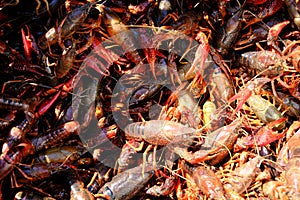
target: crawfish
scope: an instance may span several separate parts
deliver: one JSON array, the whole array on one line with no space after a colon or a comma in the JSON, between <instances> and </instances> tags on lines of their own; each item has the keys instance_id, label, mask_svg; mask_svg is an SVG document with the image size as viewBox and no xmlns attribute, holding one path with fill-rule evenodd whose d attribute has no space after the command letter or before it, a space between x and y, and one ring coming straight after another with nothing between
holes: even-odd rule
<instances>
[{"instance_id":1,"label":"crawfish","mask_svg":"<svg viewBox=\"0 0 300 200\"><path fill-rule=\"evenodd\" d=\"M70 70L74 66L75 54L76 53L75 44L74 44L69 47L65 49L64 50L59 60L58 65L55 69L55 75L58 77L56 78L61 78L65 76Z\"/></svg>"},{"instance_id":2,"label":"crawfish","mask_svg":"<svg viewBox=\"0 0 300 200\"><path fill-rule=\"evenodd\" d=\"M40 100L36 98L32 98L32 99L21 102L10 100L6 100L7 102L6 103L10 102L8 107L17 108L21 106L24 110L26 117L20 124L12 128L7 139L7 143L4 144L2 149L4 149L12 145L18 141L20 141L24 138L25 134L26 131L29 130L36 121L38 117L45 113L49 108L49 105L46 109L43 104L37 111L38 112L34 113L38 104L40 103Z\"/></svg>"},{"instance_id":3,"label":"crawfish","mask_svg":"<svg viewBox=\"0 0 300 200\"><path fill-rule=\"evenodd\" d=\"M94 174L94 176L91 180L89 184L87 186L88 190L94 194L98 192L99 190L105 183L106 182L110 180L112 176L112 172L113 172L112 168L110 168L106 166L102 163L98 163L95 167L96 171L97 169L96 175L98 175L98 176L97 180Z\"/></svg>"},{"instance_id":4,"label":"crawfish","mask_svg":"<svg viewBox=\"0 0 300 200\"><path fill-rule=\"evenodd\" d=\"M135 152L135 149L131 147L133 147L138 148L139 144L139 143L134 140L130 140L128 145L127 143L122 147L122 151L120 155L118 161L117 159L118 169L118 173L125 171L127 169L129 160Z\"/></svg>"},{"instance_id":5,"label":"crawfish","mask_svg":"<svg viewBox=\"0 0 300 200\"><path fill-rule=\"evenodd\" d=\"M141 63L143 59L142 59L137 50L137 49L141 49L137 45L138 43L130 30L122 21L113 11L106 7L102 7L103 13L104 11L103 18L104 24L106 25L108 34L116 43L117 44L122 47L124 51L127 58L136 64L137 64Z\"/></svg>"},{"instance_id":6,"label":"crawfish","mask_svg":"<svg viewBox=\"0 0 300 200\"><path fill-rule=\"evenodd\" d=\"M7 175L9 175L12 170L13 170L15 165L19 163L27 156L33 153L33 146L29 143L21 143L7 151L7 152L1 154L0 159L0 180L4 179Z\"/></svg>"},{"instance_id":7,"label":"crawfish","mask_svg":"<svg viewBox=\"0 0 300 200\"><path fill-rule=\"evenodd\" d=\"M24 100L13 98L0 98L0 109L13 110L19 110L24 111L27 117L25 118L30 119L35 117L33 112L34 112L36 108L39 101L38 99L34 97L34 98Z\"/></svg>"},{"instance_id":8,"label":"crawfish","mask_svg":"<svg viewBox=\"0 0 300 200\"><path fill-rule=\"evenodd\" d=\"M282 196L287 199L299 199L300 195L300 188L299 179L300 175L299 166L300 151L299 148L300 134L300 130L298 130L287 142L281 149L279 153L277 162L285 171L285 177L286 183L281 182L277 181L270 182L264 186L264 192L271 197L276 196L275 192L280 193L276 195ZM299 128L299 124L295 127L291 126L289 131L293 131ZM270 186L272 191L269 190Z\"/></svg>"},{"instance_id":9,"label":"crawfish","mask_svg":"<svg viewBox=\"0 0 300 200\"><path fill-rule=\"evenodd\" d=\"M198 113L199 113L198 108L197 102L196 102L191 93L186 90L182 90L179 92L178 99L178 109L181 113L181 116L182 116L186 115L187 120L191 126L191 127L196 128L197 128L200 123L200 119ZM183 117L181 117L181 121L182 121Z\"/></svg>"},{"instance_id":10,"label":"crawfish","mask_svg":"<svg viewBox=\"0 0 300 200\"><path fill-rule=\"evenodd\" d=\"M154 145L167 145L171 143L181 143L182 141L189 140L195 134L196 130L197 129L186 127L179 123L163 120L150 120L152 121L139 122L133 123L128 125L125 129L125 135L127 139L131 139L132 138L138 141L142 141L143 140L150 143Z\"/></svg>"},{"instance_id":11,"label":"crawfish","mask_svg":"<svg viewBox=\"0 0 300 200\"><path fill-rule=\"evenodd\" d=\"M193 167L188 166L185 162L183 165L184 172L185 171L189 174L190 174L193 180L196 184L200 191L204 193L207 196L213 199L226 199L225 195L225 191L221 182L220 178L211 170L207 167L203 166Z\"/></svg>"},{"instance_id":12,"label":"crawfish","mask_svg":"<svg viewBox=\"0 0 300 200\"><path fill-rule=\"evenodd\" d=\"M273 15L279 11L282 7L283 5L283 1L281 0L276 0L270 1L272 0L268 0L263 4L260 6L264 6L259 10L261 10L256 16L255 14L255 18L248 21L247 22L247 26L246 24L245 28L263 20L263 19ZM249 17L245 17L246 19ZM252 14L251 15L252 17Z\"/></svg>"},{"instance_id":13,"label":"crawfish","mask_svg":"<svg viewBox=\"0 0 300 200\"><path fill-rule=\"evenodd\" d=\"M76 160L79 158L83 151L83 148L79 146L62 146L64 147L59 147L50 149L40 154L35 158L35 162L38 163L62 163L66 161L71 162Z\"/></svg>"},{"instance_id":14,"label":"crawfish","mask_svg":"<svg viewBox=\"0 0 300 200\"><path fill-rule=\"evenodd\" d=\"M243 12L243 8L240 8L233 16L229 18L226 24L222 29L222 33L221 37L217 40L216 45L218 47L217 49L223 56L228 54L228 50L230 49L237 39L240 33L240 29L241 31L243 20L242 22L241 17Z\"/></svg>"},{"instance_id":15,"label":"crawfish","mask_svg":"<svg viewBox=\"0 0 300 200\"><path fill-rule=\"evenodd\" d=\"M116 199L123 200L131 199L133 197L137 194L144 188L146 183L150 180L153 175L153 171L151 166L150 165L146 166L147 169L145 173L141 172L143 171L143 165L140 165L136 167L135 168L129 169L113 177L111 181L107 183L98 191L98 196L96 193L96 196L103 197L110 200Z\"/></svg>"},{"instance_id":16,"label":"crawfish","mask_svg":"<svg viewBox=\"0 0 300 200\"><path fill-rule=\"evenodd\" d=\"M167 104L169 104L173 103L173 98L176 98L177 96L178 102L178 106L176 109L177 112L178 110L180 114L181 112L181 123L185 124L186 122L187 121L192 128L196 128L200 123L200 119L198 115L199 111L197 102L194 99L192 94L186 89L182 89L184 88L180 87L175 91L173 92L171 96L170 96Z\"/></svg>"},{"instance_id":17,"label":"crawfish","mask_svg":"<svg viewBox=\"0 0 300 200\"><path fill-rule=\"evenodd\" d=\"M300 152L298 142L299 144L300 138L300 131L298 130L288 141L282 148L279 153L278 158L278 163L285 168L286 172L286 177L287 185L291 186L293 190L293 192L297 194L295 195L300 195L300 186L298 181L299 175L299 158ZM295 127L295 128L291 126L291 128L296 129L300 127Z\"/></svg>"},{"instance_id":18,"label":"crawfish","mask_svg":"<svg viewBox=\"0 0 300 200\"><path fill-rule=\"evenodd\" d=\"M240 119L237 119L228 125L220 128L208 134L205 138L206 138L204 144L202 144L199 150L195 152L190 152L186 149L178 147L174 147L174 152L178 154L182 158L192 164L197 164L204 161L210 160L210 164L214 165L221 162L229 153L228 150L231 150L238 136L237 132L238 132L241 123Z\"/></svg>"},{"instance_id":19,"label":"crawfish","mask_svg":"<svg viewBox=\"0 0 300 200\"><path fill-rule=\"evenodd\" d=\"M229 99L229 103L237 99L242 98L233 114L234 114L240 110L243 104L247 101L251 108L255 114L262 122L266 123L277 120L281 118L283 118L281 114L273 104L263 98L259 95L257 95L253 94L256 87L260 87L266 83L270 81L270 79L266 78L257 78L252 81L248 82L245 88L240 91L236 95ZM284 122L282 124L278 125L278 129L282 129L286 126Z\"/></svg>"},{"instance_id":20,"label":"crawfish","mask_svg":"<svg viewBox=\"0 0 300 200\"><path fill-rule=\"evenodd\" d=\"M234 192L238 194L242 194L243 192L247 190L247 189L255 179L257 174L261 171L260 170L259 166L262 160L262 158L258 156L254 158L235 169L234 171L230 172L229 177L226 178L225 182L224 187L226 191L229 195Z\"/></svg>"},{"instance_id":21,"label":"crawfish","mask_svg":"<svg viewBox=\"0 0 300 200\"><path fill-rule=\"evenodd\" d=\"M47 135L32 139L32 141L31 141L34 146L35 152L36 152L47 149L55 145L61 141L71 136L71 135L75 135L79 133L79 128L80 126L78 122L76 121L72 121L64 124L56 130L48 133Z\"/></svg>"},{"instance_id":22,"label":"crawfish","mask_svg":"<svg viewBox=\"0 0 300 200\"><path fill-rule=\"evenodd\" d=\"M280 74L283 70L282 66L286 66L286 64L284 60L281 56L274 52L270 51L263 51L261 52L255 51L251 52L247 52L241 55L239 61L243 66L256 70L262 74L263 75L271 75L275 76Z\"/></svg>"},{"instance_id":23,"label":"crawfish","mask_svg":"<svg viewBox=\"0 0 300 200\"><path fill-rule=\"evenodd\" d=\"M173 191L176 185L177 181L175 177L173 176L169 176L170 177L166 177L165 181L160 185L161 186L155 185L150 188L146 191L146 193L154 196L166 196L170 195ZM163 172L159 171L164 176L166 176Z\"/></svg>"},{"instance_id":24,"label":"crawfish","mask_svg":"<svg viewBox=\"0 0 300 200\"><path fill-rule=\"evenodd\" d=\"M70 121L72 122L68 122L61 126L58 130L48 133L47 135L32 139L31 141L27 141L7 149L4 153L1 154L0 163L1 166L0 171L0 180L1 180L7 176L13 169L16 164L22 161L25 157L41 150L44 150L56 144L60 141L63 140L73 134L77 134L79 130L79 123L74 121Z\"/></svg>"},{"instance_id":25,"label":"crawfish","mask_svg":"<svg viewBox=\"0 0 300 200\"><path fill-rule=\"evenodd\" d=\"M22 141L22 139L24 139L26 131L24 130L28 130L33 124L34 120L33 119L29 119L25 118L20 124L14 127L12 127L7 138L7 142L3 144L2 149L2 153L6 152L9 148L16 144L18 141Z\"/></svg>"},{"instance_id":26,"label":"crawfish","mask_svg":"<svg viewBox=\"0 0 300 200\"><path fill-rule=\"evenodd\" d=\"M67 15L64 19L60 24L57 29L55 27L51 28L42 38L41 37L38 43L39 47L44 50L45 49L49 46L50 46L58 42L62 48L63 49L64 49L64 45L62 44L62 40L71 36L75 31L79 29L80 25L84 22L91 8L94 3L88 3L83 6L75 9L69 13Z\"/></svg>"},{"instance_id":27,"label":"crawfish","mask_svg":"<svg viewBox=\"0 0 300 200\"><path fill-rule=\"evenodd\" d=\"M281 100L279 101L282 101L284 108L285 106L288 111L287 112L288 115L296 117L298 117L299 119L300 115L300 100L297 99L297 98L289 96L285 96L281 93L277 93L279 96Z\"/></svg>"},{"instance_id":28,"label":"crawfish","mask_svg":"<svg viewBox=\"0 0 300 200\"><path fill-rule=\"evenodd\" d=\"M25 102L19 99L11 98L0 98L0 109L13 110L22 110L26 112L28 112L29 106L30 105Z\"/></svg>"},{"instance_id":29,"label":"crawfish","mask_svg":"<svg viewBox=\"0 0 300 200\"><path fill-rule=\"evenodd\" d=\"M277 120L270 122L266 125L259 129L258 132L253 135L247 136L242 138L238 138L238 139L234 147L235 152L240 150L244 148L252 147L259 146L257 147L264 146L282 138L286 135L287 131L288 130L286 130L281 133L276 132L272 129L276 129L276 127L281 126L285 120L286 122L286 118L281 118Z\"/></svg>"},{"instance_id":30,"label":"crawfish","mask_svg":"<svg viewBox=\"0 0 300 200\"><path fill-rule=\"evenodd\" d=\"M207 69L209 70L205 72L212 75L209 76L210 79L208 81L207 80L210 91L210 95L211 99L215 101L216 105L219 107L221 106L229 100L234 94L233 90L233 86L230 80L222 70L221 68L214 63L212 65L212 69Z\"/></svg>"},{"instance_id":31,"label":"crawfish","mask_svg":"<svg viewBox=\"0 0 300 200\"><path fill-rule=\"evenodd\" d=\"M43 179L51 177L53 174L57 172L62 165L61 163L46 163L48 164L42 163L39 163L28 166L29 165L23 165L19 166L19 169L22 173L20 177L18 177L18 181L26 183L29 179L32 182L39 181ZM21 176L25 177L25 179L24 180Z\"/></svg>"},{"instance_id":32,"label":"crawfish","mask_svg":"<svg viewBox=\"0 0 300 200\"><path fill-rule=\"evenodd\" d=\"M276 107L268 101L264 99L259 95L251 95L247 101L247 102L252 110L258 117L262 122L266 123L278 120L282 118L284 118L283 117ZM285 128L285 120L278 124L277 125L277 129L280 130L284 128Z\"/></svg>"}]
</instances>

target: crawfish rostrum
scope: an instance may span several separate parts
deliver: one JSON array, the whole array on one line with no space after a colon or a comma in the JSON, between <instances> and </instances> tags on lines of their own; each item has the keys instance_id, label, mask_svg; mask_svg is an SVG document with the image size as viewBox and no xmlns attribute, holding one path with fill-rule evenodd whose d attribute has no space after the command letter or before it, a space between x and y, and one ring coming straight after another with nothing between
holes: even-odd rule
<instances>
[{"instance_id":1,"label":"crawfish rostrum","mask_svg":"<svg viewBox=\"0 0 300 200\"><path fill-rule=\"evenodd\" d=\"M1 74L0 114L1 144L0 169L0 199L45 199L57 200L134 199L300 199L299 173L300 137L300 1L296 0L180 0L98 0L0 0L0 60Z\"/></svg>"}]
</instances>

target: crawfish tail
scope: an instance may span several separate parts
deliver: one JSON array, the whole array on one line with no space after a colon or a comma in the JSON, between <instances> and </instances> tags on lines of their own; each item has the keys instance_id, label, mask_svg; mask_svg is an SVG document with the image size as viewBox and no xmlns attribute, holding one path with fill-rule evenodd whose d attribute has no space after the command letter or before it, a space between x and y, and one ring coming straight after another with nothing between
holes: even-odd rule
<instances>
[{"instance_id":1,"label":"crawfish tail","mask_svg":"<svg viewBox=\"0 0 300 200\"><path fill-rule=\"evenodd\" d=\"M134 168L125 171L113 177L113 179L102 187L98 193L99 194L107 195L108 199L119 199L126 200L130 199L136 195L145 185L151 178L153 174L153 173L150 166L146 166L146 170L148 168L144 174L142 174L142 170L143 166L141 165Z\"/></svg>"},{"instance_id":2,"label":"crawfish tail","mask_svg":"<svg viewBox=\"0 0 300 200\"><path fill-rule=\"evenodd\" d=\"M44 136L37 138L33 139L32 142L34 146L36 152L39 151L44 150L56 145L61 142L61 141L66 139L72 135L75 135L79 133L79 128L80 126L78 122L76 121L70 121L72 122L68 122L63 125L58 129L52 132L51 132Z\"/></svg>"},{"instance_id":3,"label":"crawfish tail","mask_svg":"<svg viewBox=\"0 0 300 200\"><path fill-rule=\"evenodd\" d=\"M0 98L0 109L15 110L20 110L27 111L29 107L29 105L25 103L21 100L13 98Z\"/></svg>"}]
</instances>

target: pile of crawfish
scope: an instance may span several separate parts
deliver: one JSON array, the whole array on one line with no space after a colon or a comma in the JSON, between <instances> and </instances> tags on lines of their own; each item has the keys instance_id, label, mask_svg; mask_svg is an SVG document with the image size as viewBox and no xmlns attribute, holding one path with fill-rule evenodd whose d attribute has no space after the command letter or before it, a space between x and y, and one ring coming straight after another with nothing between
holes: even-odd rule
<instances>
[{"instance_id":1,"label":"pile of crawfish","mask_svg":"<svg viewBox=\"0 0 300 200\"><path fill-rule=\"evenodd\" d=\"M300 2L296 0L216 0L212 1L170 0L109 0L103 1L89 0L0 0L0 65L1 69L0 126L1 131L0 142L2 147L0 161L0 199L89 200L98 199L300 199Z\"/></svg>"}]
</instances>

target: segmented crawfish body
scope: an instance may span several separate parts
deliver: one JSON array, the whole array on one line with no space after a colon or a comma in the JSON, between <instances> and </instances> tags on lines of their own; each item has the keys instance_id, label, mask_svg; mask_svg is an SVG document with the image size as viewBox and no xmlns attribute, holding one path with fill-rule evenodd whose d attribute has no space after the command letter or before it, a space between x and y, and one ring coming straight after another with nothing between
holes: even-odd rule
<instances>
[{"instance_id":1,"label":"segmented crawfish body","mask_svg":"<svg viewBox=\"0 0 300 200\"><path fill-rule=\"evenodd\" d=\"M264 75L279 75L283 70L283 66L285 65L285 61L284 60L281 56L274 52L270 51L263 51L261 52L255 51L253 52L247 52L241 55L240 59L240 63L246 67L256 70Z\"/></svg>"},{"instance_id":2,"label":"segmented crawfish body","mask_svg":"<svg viewBox=\"0 0 300 200\"><path fill-rule=\"evenodd\" d=\"M226 199L225 196L225 191L221 182L221 181L213 171L208 168L204 166L192 167L190 167L185 164L184 165L184 170L188 172L189 173L199 189L202 192L207 196L213 199Z\"/></svg>"},{"instance_id":3,"label":"segmented crawfish body","mask_svg":"<svg viewBox=\"0 0 300 200\"><path fill-rule=\"evenodd\" d=\"M4 98L0 98L0 109L15 110L20 110L27 111L29 107L30 106L23 101L18 99L10 98L11 99Z\"/></svg>"},{"instance_id":4,"label":"segmented crawfish body","mask_svg":"<svg viewBox=\"0 0 300 200\"><path fill-rule=\"evenodd\" d=\"M32 144L33 144L35 148L35 152L36 152L47 149L55 145L61 141L64 140L74 134L74 135L78 134L79 128L80 127L79 123L75 121L71 121L64 124L62 127L55 131L51 132L48 134L44 136L38 137L40 138L35 138L32 140Z\"/></svg>"},{"instance_id":5,"label":"segmented crawfish body","mask_svg":"<svg viewBox=\"0 0 300 200\"><path fill-rule=\"evenodd\" d=\"M32 126L35 121L36 120L29 117L26 117L21 123L14 127L12 127L10 131L6 141L3 145L2 149L2 153L5 152L13 146L19 142L23 142L21 141L25 138L25 134L28 129Z\"/></svg>"},{"instance_id":6,"label":"segmented crawfish body","mask_svg":"<svg viewBox=\"0 0 300 200\"><path fill-rule=\"evenodd\" d=\"M115 199L126 200L130 199L136 195L140 190L144 188L146 183L150 180L153 175L152 171L151 166L146 166L146 169L150 167L143 175L142 170L143 166L141 165L136 167L135 168L129 169L121 173L114 176L112 180L104 185L98 192L99 196L105 197L107 199L111 200Z\"/></svg>"},{"instance_id":7,"label":"segmented crawfish body","mask_svg":"<svg viewBox=\"0 0 300 200\"><path fill-rule=\"evenodd\" d=\"M191 136L195 135L196 130L192 128L186 127L179 123L163 120L152 120L150 121L133 123L129 125L125 128L125 134L127 138L132 138L136 140L141 141L143 140L155 145L167 145L171 143L180 143L194 137Z\"/></svg>"}]
</instances>

